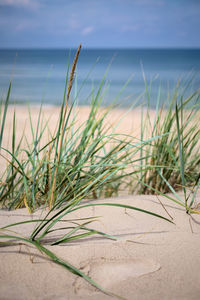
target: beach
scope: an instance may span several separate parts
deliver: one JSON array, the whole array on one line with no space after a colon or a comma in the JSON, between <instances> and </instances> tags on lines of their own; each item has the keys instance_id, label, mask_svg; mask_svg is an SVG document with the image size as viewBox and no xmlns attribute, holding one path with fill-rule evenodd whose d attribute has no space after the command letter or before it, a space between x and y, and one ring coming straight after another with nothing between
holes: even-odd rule
<instances>
[{"instance_id":1,"label":"beach","mask_svg":"<svg viewBox=\"0 0 200 300\"><path fill-rule=\"evenodd\" d=\"M100 216L99 221L94 223L92 227L117 236L122 240L112 241L104 238L96 237L87 238L64 246L46 246L62 258L79 268L101 285L108 291L129 299L199 299L200 265L199 249L200 245L200 216L188 216L182 208L161 198L162 203L173 218L175 225L138 212L126 211L120 208L100 207L85 209L80 213L71 215L69 218L93 216ZM38 251L26 245L13 246L0 248L1 267L0 276L0 291L1 299L71 299L75 300L82 299L112 299L90 285L83 279L72 274L63 268L50 261ZM111 202L128 204L160 213L167 216L165 211L158 201L157 196L131 196L97 200L103 202ZM1 226L18 221L30 219L40 214L40 210L32 216L28 215L26 208L10 212L1 211ZM28 225L15 229L26 235L32 230Z\"/></svg>"},{"instance_id":2,"label":"beach","mask_svg":"<svg viewBox=\"0 0 200 300\"><path fill-rule=\"evenodd\" d=\"M173 223L138 211L108 206L98 206L88 207L72 212L67 218L68 222L78 218L99 217L89 226L94 229L118 237L117 242L100 235L85 238L56 246L47 245L50 240L46 240L46 248L82 271L94 280L114 297L120 296L124 299L148 299L153 300L162 299L185 300L190 299L195 300L199 299L200 291L200 258L199 254L200 244L200 214L187 215L184 208L163 196L149 195L122 195L124 196L93 200L84 199L83 204L92 203L113 203L129 205L154 212L170 219ZM49 300L53 299L86 300L112 299L112 297L98 290L83 279L56 264L32 246L22 242L15 245L5 245L0 248L0 299L14 300L30 299ZM126 109L116 109L109 113L108 125L117 124L117 133L130 134L138 138L140 133L141 114L139 109L127 111ZM31 216L25 207L17 210L9 211L4 209L0 209L0 228L12 223L30 220L43 216L48 210L37 209ZM27 137L31 139L31 130L27 110L26 106L16 106L16 139L19 140L21 134L25 129ZM59 118L59 107L49 106L43 108L43 120L48 120L49 132L53 132ZM3 144L9 148L11 147L11 132L14 107L11 107L7 118L7 125L5 129ZM14 227L14 230L22 236L28 237L35 227L35 222ZM88 106L78 107L81 123L86 119L90 110ZM39 107L33 106L30 110L34 129L36 127ZM200 193L198 192L195 198L195 203L200 203ZM58 237L55 231L49 238L53 241ZM179 192L179 197L184 198L183 192ZM151 113L152 119L155 113L152 109ZM5 165L1 158L1 167Z\"/></svg>"},{"instance_id":3,"label":"beach","mask_svg":"<svg viewBox=\"0 0 200 300\"><path fill-rule=\"evenodd\" d=\"M38 120L40 118L39 130L45 129L45 134L42 135L42 140L41 142L44 146L51 138L51 133L53 136L58 128L59 120L60 106L49 105L45 105L42 107L39 105L34 105L30 106L30 110L28 105L10 105L8 108L8 112L6 118L6 125L4 129L3 142L5 148L11 150L12 146L12 137L13 115L15 110L16 127L15 134L15 140L16 146L19 142L24 134L27 138L23 138L21 148L27 147L27 142L33 145L33 137L32 133L31 124L32 122L32 128L34 128L34 133L36 136L36 132ZM114 131L119 134L129 134L135 137L139 138L140 134L140 129L141 111L139 107L134 110L130 110L126 108L119 109L112 109L112 116L110 113L106 119L106 127L108 128L108 132ZM74 115L76 116L75 129L82 124L87 121L89 114L92 108L88 106L76 106L75 110L71 116L71 121ZM4 159L0 159L1 172L7 163ZM107 110L104 108L99 109L100 114ZM152 110L152 119L156 111ZM9 157L9 155L4 152L5 157ZM41 109L41 118L39 115L40 107ZM29 117L29 110L31 112ZM30 122L30 115L32 120Z\"/></svg>"},{"instance_id":4,"label":"beach","mask_svg":"<svg viewBox=\"0 0 200 300\"><path fill-rule=\"evenodd\" d=\"M200 300L200 295L200 97L200 1L134 0L90 1L0 0L0 156L0 300Z\"/></svg>"}]
</instances>

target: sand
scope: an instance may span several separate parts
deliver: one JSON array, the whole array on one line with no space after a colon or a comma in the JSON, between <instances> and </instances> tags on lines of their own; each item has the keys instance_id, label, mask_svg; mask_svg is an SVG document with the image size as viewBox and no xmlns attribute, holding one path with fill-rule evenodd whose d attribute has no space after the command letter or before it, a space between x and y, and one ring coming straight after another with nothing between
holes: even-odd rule
<instances>
[{"instance_id":1,"label":"sand","mask_svg":"<svg viewBox=\"0 0 200 300\"><path fill-rule=\"evenodd\" d=\"M114 235L122 239L116 242L97 236L83 239L64 246L46 246L61 257L82 270L109 291L129 299L199 299L200 291L200 215L189 217L183 209L173 203L160 198L168 211L174 219L175 225L169 223L163 220L135 211L126 211L120 208L104 207L87 208L78 213L73 213L70 217L102 216L92 227ZM0 277L0 299L85 299L109 299L110 297L101 293L80 278L52 262L33 248L25 245L18 246L0 247L0 260L1 264ZM127 196L117 198L97 200L103 202L111 202L127 204L154 211L168 217L156 196ZM26 219L32 218L24 208L13 212L0 211L0 226ZM32 228L28 225L15 229L23 235L28 235ZM197 200L200 201L199 195ZM39 210L36 214L40 214Z\"/></svg>"},{"instance_id":2,"label":"sand","mask_svg":"<svg viewBox=\"0 0 200 300\"><path fill-rule=\"evenodd\" d=\"M108 291L130 300L135 299L148 299L152 300L161 299L171 299L175 300L182 299L200 299L200 215L187 215L183 208L163 197L158 197L173 218L174 224L140 212L105 206L86 208L72 213L68 219L81 218L91 216L102 216L89 227L94 228L119 237L118 241L109 240L104 237L96 236L90 237L61 246L46 246L54 253L83 271ZM49 300L54 299L81 300L99 300L110 299L113 297L104 294L89 284L83 279L71 273L62 267L52 262L32 246L24 245L0 247L0 299L14 300L29 299ZM164 216L169 217L156 196L150 195L135 196L131 195L108 199L100 199L94 202L99 203L122 203L153 211ZM41 215L41 209L30 216L25 208L13 211L0 210L0 227L20 221L35 218ZM138 126L138 113L131 112L121 125L120 129L130 130L125 126ZM30 224L25 226L17 226L14 230L27 237L35 226ZM50 107L46 109L46 114L52 114L56 119L56 110ZM200 193L198 193L196 201L200 203ZM16 113L22 112L22 118L26 116L22 109ZM121 113L119 110L113 117ZM56 239L53 234L50 239Z\"/></svg>"}]
</instances>

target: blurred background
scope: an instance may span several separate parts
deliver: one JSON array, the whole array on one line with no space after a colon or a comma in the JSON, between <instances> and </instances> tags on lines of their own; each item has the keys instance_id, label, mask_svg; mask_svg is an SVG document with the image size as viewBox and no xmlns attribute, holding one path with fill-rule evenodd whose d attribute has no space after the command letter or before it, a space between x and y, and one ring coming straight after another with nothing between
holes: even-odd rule
<instances>
[{"instance_id":1,"label":"blurred background","mask_svg":"<svg viewBox=\"0 0 200 300\"><path fill-rule=\"evenodd\" d=\"M199 37L200 19L200 1L195 0L71 0L0 0L0 99L5 99L9 83L12 78L11 101L18 103L31 103L60 104L62 101L69 56L72 63L76 47L81 43L83 47L79 58L74 87L72 92L80 105L90 104L92 95L97 89L109 65L105 86L104 105L110 104L118 95L121 106L130 106L139 96L139 101L144 101L145 81L148 85L151 106L155 107L157 101L159 86L163 102L167 102L178 81L185 90L186 82L193 81L189 84L190 92L199 88L200 78L200 41Z\"/></svg>"}]
</instances>

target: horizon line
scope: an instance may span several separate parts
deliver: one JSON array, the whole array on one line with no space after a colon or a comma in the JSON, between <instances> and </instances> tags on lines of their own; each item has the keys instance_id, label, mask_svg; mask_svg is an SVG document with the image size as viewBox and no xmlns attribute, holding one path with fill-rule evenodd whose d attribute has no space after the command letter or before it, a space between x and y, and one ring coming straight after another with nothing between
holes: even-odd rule
<instances>
[{"instance_id":1,"label":"horizon line","mask_svg":"<svg viewBox=\"0 0 200 300\"><path fill-rule=\"evenodd\" d=\"M120 50L200 50L200 47L168 47L170 46L163 47L86 47L82 46L82 50L111 50L115 49ZM65 49L71 50L75 50L78 48L76 47L50 47L29 47L25 46L27 47L0 47L0 50L67 50Z\"/></svg>"}]
</instances>

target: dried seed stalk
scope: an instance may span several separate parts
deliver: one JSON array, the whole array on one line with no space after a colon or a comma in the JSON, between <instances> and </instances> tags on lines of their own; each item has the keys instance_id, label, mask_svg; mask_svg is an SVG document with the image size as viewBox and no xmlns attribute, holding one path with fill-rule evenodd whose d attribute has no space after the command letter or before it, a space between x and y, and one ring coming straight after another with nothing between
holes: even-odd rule
<instances>
[{"instance_id":1,"label":"dried seed stalk","mask_svg":"<svg viewBox=\"0 0 200 300\"><path fill-rule=\"evenodd\" d=\"M56 181L57 173L60 160L61 153L62 147L62 139L64 131L64 128L66 116L68 106L69 98L71 90L73 84L73 80L76 66L81 48L81 44L80 44L77 50L70 75L70 79L69 79L67 95L66 100L61 127L61 132L59 137L59 141L58 154L56 167L53 180L51 192L49 205L50 209L52 208L54 201L54 196Z\"/></svg>"}]
</instances>

